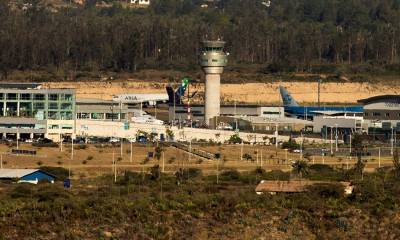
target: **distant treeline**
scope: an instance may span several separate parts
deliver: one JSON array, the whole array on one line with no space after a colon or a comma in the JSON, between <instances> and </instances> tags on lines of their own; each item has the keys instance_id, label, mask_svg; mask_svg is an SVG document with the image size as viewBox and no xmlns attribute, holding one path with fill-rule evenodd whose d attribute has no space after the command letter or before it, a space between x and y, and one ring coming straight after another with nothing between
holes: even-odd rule
<instances>
[{"instance_id":1,"label":"distant treeline","mask_svg":"<svg viewBox=\"0 0 400 240\"><path fill-rule=\"evenodd\" d=\"M7 0L2 0L0 4L0 71L4 79L11 70L86 71L122 71L133 72L139 69L150 68L189 70L198 68L196 63L200 39L222 37L226 41L231 63L246 64L263 64L266 72L297 71L329 71L329 66L336 64L368 64L381 67L386 71L400 72L399 56L400 48L400 0L272 0L269 8L259 0L221 0L206 9L200 7L202 0L152 0L151 6L146 9L125 9L118 2L108 8L95 7L96 0L88 1L83 8L51 8L42 6L39 0L31 0L32 6L25 10L17 10L9 5Z\"/></svg>"}]
</instances>

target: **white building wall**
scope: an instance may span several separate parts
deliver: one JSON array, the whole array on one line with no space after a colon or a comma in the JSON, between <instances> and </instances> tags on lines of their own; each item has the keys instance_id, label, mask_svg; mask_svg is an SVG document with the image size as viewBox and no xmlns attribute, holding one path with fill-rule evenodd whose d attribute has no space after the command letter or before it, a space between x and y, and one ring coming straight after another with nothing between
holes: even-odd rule
<instances>
[{"instance_id":1,"label":"white building wall","mask_svg":"<svg viewBox=\"0 0 400 240\"><path fill-rule=\"evenodd\" d=\"M195 139L200 140L198 139L211 140L217 142L223 142L228 141L231 136L236 133L233 131L215 130L209 129L187 128L180 129L177 127L172 127L160 125L156 125L137 123L130 123L130 129L125 131L123 122L113 122L86 120L77 120L77 124L76 135L81 136L115 137L120 138L135 138L139 130L140 131L144 131L148 133L166 134L167 128L171 129L174 134L174 140L179 141L187 141ZM266 136L270 138L275 137L275 135L271 135L239 132L239 137L245 141L262 143L265 142L264 137ZM287 136L278 136L278 141L287 141L289 137Z\"/></svg>"}]
</instances>

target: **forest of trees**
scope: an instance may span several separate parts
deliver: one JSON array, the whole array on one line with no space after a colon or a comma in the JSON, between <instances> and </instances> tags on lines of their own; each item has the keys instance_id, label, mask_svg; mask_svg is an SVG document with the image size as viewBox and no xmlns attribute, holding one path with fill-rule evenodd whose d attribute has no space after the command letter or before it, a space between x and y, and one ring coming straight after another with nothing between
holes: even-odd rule
<instances>
[{"instance_id":1,"label":"forest of trees","mask_svg":"<svg viewBox=\"0 0 400 240\"><path fill-rule=\"evenodd\" d=\"M133 72L139 69L149 68L189 70L197 68L197 55L200 41L205 38L222 38L226 41L231 64L260 64L270 71L311 71L319 68L323 70L337 64L368 64L392 71L400 72L400 0L287 0L271 1L270 8L263 5L261 0L219 0L215 6L204 9L200 7L202 0L154 0L148 9L124 9L118 2L108 8L95 7L96 0L87 1L85 7L63 8L50 10L38 4L39 0L24 0L33 4L26 10L16 10L10 7L7 0L1 0L0 5L0 71L4 79L11 70L49 70L120 71Z\"/></svg>"}]
</instances>

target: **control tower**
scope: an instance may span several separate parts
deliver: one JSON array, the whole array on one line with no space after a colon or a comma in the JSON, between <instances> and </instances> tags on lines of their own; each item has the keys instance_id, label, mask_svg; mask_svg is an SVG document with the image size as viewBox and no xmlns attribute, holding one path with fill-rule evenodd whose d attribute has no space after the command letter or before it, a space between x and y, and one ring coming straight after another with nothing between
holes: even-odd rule
<instances>
[{"instance_id":1,"label":"control tower","mask_svg":"<svg viewBox=\"0 0 400 240\"><path fill-rule=\"evenodd\" d=\"M220 115L220 76L223 72L224 67L227 65L227 55L224 51L225 41L203 41L200 55L199 60L200 65L205 74L205 108L204 112L205 116L204 120L207 125L210 126L210 119Z\"/></svg>"}]
</instances>

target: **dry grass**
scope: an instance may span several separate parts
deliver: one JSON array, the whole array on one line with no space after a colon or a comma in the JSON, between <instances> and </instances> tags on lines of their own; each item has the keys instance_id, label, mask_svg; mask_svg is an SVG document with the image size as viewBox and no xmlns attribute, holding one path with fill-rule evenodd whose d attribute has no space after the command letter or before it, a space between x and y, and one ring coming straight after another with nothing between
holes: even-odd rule
<instances>
[{"instance_id":1,"label":"dry grass","mask_svg":"<svg viewBox=\"0 0 400 240\"><path fill-rule=\"evenodd\" d=\"M215 174L217 170L217 163L219 169L236 169L239 171L251 171L260 166L267 170L282 170L286 171L291 170L291 166L292 161L299 159L299 154L292 153L288 153L288 161L285 161L287 154L283 151L270 146L244 146L243 154L250 154L254 160L248 161L244 159L240 162L240 145L206 146L199 146L193 145L193 148L199 148L212 153L221 153L221 157L219 162L210 160L200 159L193 154L190 158L190 163L188 153L176 149L171 147L165 148L165 171L172 173L176 171L180 168L190 167L199 168L206 174ZM70 166L75 173L75 177L92 177L101 175L105 173L112 173L112 156L113 149L109 147L98 148L93 145L87 145L87 149L75 149L72 161L71 156L70 145L65 145L62 153L59 148L41 148L33 147L29 144L22 144L21 149L37 149L37 156L18 156L9 154L11 148L6 145L0 145L0 152L3 153L3 168L35 168L39 167L38 162L42 165L68 168ZM117 167L119 174L125 170L145 171L156 164L162 165L162 159L159 161L154 158L143 164L148 152L153 152L155 147L148 145L134 144L133 151L133 161L130 163L130 144L124 144L123 149L122 160L118 160L121 156L121 152L119 147L114 147L114 156L117 161ZM326 157L316 156L308 163L323 163L340 167L346 168L347 160L343 160L333 157ZM369 161L366 166L367 171L373 171L378 165L377 161ZM383 159L380 165L385 166L392 164L391 159ZM355 159L349 162L349 168L355 163ZM258 161L256 151L258 151Z\"/></svg>"}]
</instances>

